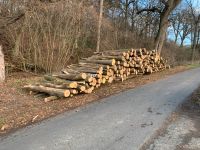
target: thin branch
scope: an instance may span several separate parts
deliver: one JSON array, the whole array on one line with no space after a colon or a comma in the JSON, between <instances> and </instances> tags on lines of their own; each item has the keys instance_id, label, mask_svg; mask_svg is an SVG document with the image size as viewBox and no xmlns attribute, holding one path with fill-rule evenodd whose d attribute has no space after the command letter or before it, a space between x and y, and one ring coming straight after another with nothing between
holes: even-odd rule
<instances>
[{"instance_id":1,"label":"thin branch","mask_svg":"<svg viewBox=\"0 0 200 150\"><path fill-rule=\"evenodd\" d=\"M152 12L156 12L161 13L162 12L159 8L155 7L151 7L153 8L145 8L138 11L137 14L139 14L145 11Z\"/></svg>"},{"instance_id":2,"label":"thin branch","mask_svg":"<svg viewBox=\"0 0 200 150\"><path fill-rule=\"evenodd\" d=\"M165 0L161 0L159 1L165 5L168 5L167 1Z\"/></svg>"},{"instance_id":3,"label":"thin branch","mask_svg":"<svg viewBox=\"0 0 200 150\"><path fill-rule=\"evenodd\" d=\"M4 18L5 17L1 18L0 17L0 21L1 23L0 28L2 28L9 25L14 23L21 19L25 14L23 13L21 13L17 15L16 16Z\"/></svg>"}]
</instances>

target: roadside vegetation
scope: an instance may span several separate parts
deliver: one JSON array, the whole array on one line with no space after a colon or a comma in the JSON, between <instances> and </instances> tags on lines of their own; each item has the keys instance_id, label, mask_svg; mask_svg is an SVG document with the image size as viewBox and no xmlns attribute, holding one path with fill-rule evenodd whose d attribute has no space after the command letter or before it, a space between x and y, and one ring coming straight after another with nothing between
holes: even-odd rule
<instances>
[{"instance_id":1,"label":"roadside vegetation","mask_svg":"<svg viewBox=\"0 0 200 150\"><path fill-rule=\"evenodd\" d=\"M172 74L199 67L200 53L200 30L198 26L200 15L196 8L192 0L129 0L66 0L0 0L0 43L5 56L6 82L0 84L0 134L4 134L29 124L34 123L68 110L73 109L104 97L160 79ZM172 69L145 76L140 76L131 79L120 84L116 83L103 86L90 95L80 95L76 97L71 97L66 100L53 101L52 103L45 103L41 94L35 96L22 90L23 85L39 82L44 74L57 72L69 65L78 62L81 58L91 56L98 48L101 51L136 48L141 48L145 47L149 50L154 50L164 58L168 60L168 64L172 65ZM99 14L103 8L102 17ZM190 43L189 45L184 43Z\"/></svg>"},{"instance_id":2,"label":"roadside vegetation","mask_svg":"<svg viewBox=\"0 0 200 150\"><path fill-rule=\"evenodd\" d=\"M3 51L5 55L6 65L6 72L8 74L14 71L25 71L41 73L49 73L57 71L72 63L76 63L81 58L91 56L96 49L97 41L97 32L100 4L98 0L94 1L90 0L63 0L32 0L28 1L20 0L2 0L0 3L0 44L3 45ZM162 39L164 43L161 54L165 59L166 57L172 66L179 65L197 60L199 60L199 40L198 36L200 31L196 26L199 22L198 17L199 15L195 8L197 7L192 0L174 0L173 6L170 6L172 0L168 2L156 0L147 1L137 0L124 0L116 1L111 0L103 2L103 15L101 28L100 51L131 48L137 48L144 47L148 49L156 49L156 43L159 36L166 33L161 33L163 20L166 27L166 18L162 18L166 10L170 7L167 19L168 34L169 40ZM191 43L191 46L185 45L185 43ZM173 11L171 10L176 7Z\"/></svg>"}]
</instances>

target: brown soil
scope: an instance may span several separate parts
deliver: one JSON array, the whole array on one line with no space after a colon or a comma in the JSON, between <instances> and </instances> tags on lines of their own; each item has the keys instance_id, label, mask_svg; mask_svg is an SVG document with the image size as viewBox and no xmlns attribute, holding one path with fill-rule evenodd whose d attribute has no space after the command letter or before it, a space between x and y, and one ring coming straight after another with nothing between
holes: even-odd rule
<instances>
[{"instance_id":1,"label":"brown soil","mask_svg":"<svg viewBox=\"0 0 200 150\"><path fill-rule=\"evenodd\" d=\"M42 120L46 118L51 117L62 112L73 109L91 102L99 100L110 95L124 91L128 89L161 79L173 74L187 70L189 68L185 66L180 66L169 70L164 71L149 75L141 76L124 81L123 83L119 82L102 86L98 89L96 89L94 93L87 95L80 95L66 99L62 99L47 103L44 102L42 97L37 98L22 89L23 86L30 83L34 83L39 81L42 77L38 77L25 73L17 73L8 78L6 82L0 85L0 135L8 133L19 128Z\"/></svg>"}]
</instances>

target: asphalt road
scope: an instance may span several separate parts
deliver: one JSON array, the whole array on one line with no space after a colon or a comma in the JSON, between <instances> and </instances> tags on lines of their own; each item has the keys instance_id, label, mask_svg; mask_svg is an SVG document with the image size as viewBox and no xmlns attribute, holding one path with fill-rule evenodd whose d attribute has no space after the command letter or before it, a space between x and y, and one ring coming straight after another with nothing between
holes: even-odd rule
<instances>
[{"instance_id":1,"label":"asphalt road","mask_svg":"<svg viewBox=\"0 0 200 150\"><path fill-rule=\"evenodd\" d=\"M96 102L72 111L64 113L54 118L49 119L39 124L22 129L6 137L0 138L0 150L137 150L148 140L154 135L155 131L162 127L165 120L176 108L182 102L197 88L200 83L200 69L198 68L174 75L164 79L136 88L117 94L101 100L100 102Z\"/></svg>"}]
</instances>

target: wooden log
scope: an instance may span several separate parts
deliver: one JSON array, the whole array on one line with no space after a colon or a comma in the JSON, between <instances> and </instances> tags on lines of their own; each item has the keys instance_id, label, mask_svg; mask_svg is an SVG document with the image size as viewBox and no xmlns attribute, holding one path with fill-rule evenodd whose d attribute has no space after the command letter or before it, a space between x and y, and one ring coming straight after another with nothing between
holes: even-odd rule
<instances>
[{"instance_id":1,"label":"wooden log","mask_svg":"<svg viewBox=\"0 0 200 150\"><path fill-rule=\"evenodd\" d=\"M90 60L105 60L108 59L106 60L113 59L114 59L118 61L126 61L125 57L120 55L116 56L112 56L103 54L101 55L95 55L91 57L90 56Z\"/></svg>"},{"instance_id":2,"label":"wooden log","mask_svg":"<svg viewBox=\"0 0 200 150\"><path fill-rule=\"evenodd\" d=\"M98 64L109 65L111 66L115 65L116 62L115 59L110 59L112 60L81 60L81 62L94 63Z\"/></svg>"},{"instance_id":3,"label":"wooden log","mask_svg":"<svg viewBox=\"0 0 200 150\"><path fill-rule=\"evenodd\" d=\"M58 77L59 78L73 81L77 81L86 79L87 77L86 73L81 73L79 74L61 74L53 75L54 77Z\"/></svg>"},{"instance_id":4,"label":"wooden log","mask_svg":"<svg viewBox=\"0 0 200 150\"><path fill-rule=\"evenodd\" d=\"M93 92L94 88L94 86L91 86L91 87L85 90L84 92L85 94L89 94Z\"/></svg>"},{"instance_id":5,"label":"wooden log","mask_svg":"<svg viewBox=\"0 0 200 150\"><path fill-rule=\"evenodd\" d=\"M99 88L101 85L102 84L96 84L95 88Z\"/></svg>"},{"instance_id":6,"label":"wooden log","mask_svg":"<svg viewBox=\"0 0 200 150\"><path fill-rule=\"evenodd\" d=\"M113 51L106 51L98 53L95 54L99 54L104 55L115 56L126 56L126 51L120 51L122 50L118 51L120 50L115 50Z\"/></svg>"},{"instance_id":7,"label":"wooden log","mask_svg":"<svg viewBox=\"0 0 200 150\"><path fill-rule=\"evenodd\" d=\"M56 78L50 81L54 83L44 84L44 87L49 86L49 88L53 88L59 90L59 89L63 90L64 89L69 90L70 96L73 96L79 93L91 93L96 88L100 87L101 84L105 84L106 82L111 83L115 80L121 80L122 82L128 78L137 76L137 74L141 74L141 75L159 71L169 68L166 64L166 60L159 56L157 54L155 51L148 51L142 47L141 49L121 50L113 51L109 51L98 53L89 58L83 60L78 64L74 64L67 67L64 71L65 74L61 74L61 78L58 76L59 74L52 78ZM69 87L67 83L75 82L77 83L76 88ZM86 74L86 78L81 76L81 73ZM54 96L58 97L57 95Z\"/></svg>"},{"instance_id":8,"label":"wooden log","mask_svg":"<svg viewBox=\"0 0 200 150\"><path fill-rule=\"evenodd\" d=\"M46 87L42 86L28 85L26 86L24 86L24 88L30 90L40 92L46 93L53 96L64 97L68 97L70 96L70 92L69 90L59 89Z\"/></svg>"},{"instance_id":9,"label":"wooden log","mask_svg":"<svg viewBox=\"0 0 200 150\"><path fill-rule=\"evenodd\" d=\"M71 85L67 84L64 84L58 85L50 83L43 83L42 85L46 87L48 87L60 89L70 89L77 88L78 84L79 83L74 82L74 83L69 84Z\"/></svg>"},{"instance_id":10,"label":"wooden log","mask_svg":"<svg viewBox=\"0 0 200 150\"><path fill-rule=\"evenodd\" d=\"M97 84L101 84L102 83L102 79L97 79Z\"/></svg>"},{"instance_id":11,"label":"wooden log","mask_svg":"<svg viewBox=\"0 0 200 150\"><path fill-rule=\"evenodd\" d=\"M73 95L77 95L79 93L78 90L74 89L70 89L70 93Z\"/></svg>"},{"instance_id":12,"label":"wooden log","mask_svg":"<svg viewBox=\"0 0 200 150\"><path fill-rule=\"evenodd\" d=\"M102 74L86 74L89 76L95 78L102 78Z\"/></svg>"},{"instance_id":13,"label":"wooden log","mask_svg":"<svg viewBox=\"0 0 200 150\"><path fill-rule=\"evenodd\" d=\"M115 71L117 71L117 66L115 65L112 66L108 69L111 69Z\"/></svg>"},{"instance_id":14,"label":"wooden log","mask_svg":"<svg viewBox=\"0 0 200 150\"><path fill-rule=\"evenodd\" d=\"M94 86L97 84L97 80L101 80L99 79L97 79L93 78L92 82L89 83L89 85Z\"/></svg>"},{"instance_id":15,"label":"wooden log","mask_svg":"<svg viewBox=\"0 0 200 150\"><path fill-rule=\"evenodd\" d=\"M113 77L109 77L108 82L108 83L112 83L114 79Z\"/></svg>"},{"instance_id":16,"label":"wooden log","mask_svg":"<svg viewBox=\"0 0 200 150\"><path fill-rule=\"evenodd\" d=\"M51 96L44 98L44 102L48 102L53 101L59 99L59 97L55 96Z\"/></svg>"},{"instance_id":17,"label":"wooden log","mask_svg":"<svg viewBox=\"0 0 200 150\"><path fill-rule=\"evenodd\" d=\"M87 82L92 82L94 77L91 76L87 76L85 80Z\"/></svg>"},{"instance_id":18,"label":"wooden log","mask_svg":"<svg viewBox=\"0 0 200 150\"><path fill-rule=\"evenodd\" d=\"M87 63L79 62L79 65L82 66L88 66L86 67L91 68L95 69L93 68L98 69L98 68L107 69L105 68L109 69L111 67L109 65L97 64L91 63Z\"/></svg>"},{"instance_id":19,"label":"wooden log","mask_svg":"<svg viewBox=\"0 0 200 150\"><path fill-rule=\"evenodd\" d=\"M82 85L78 85L78 87L76 89L80 92L82 92L86 90L86 87Z\"/></svg>"},{"instance_id":20,"label":"wooden log","mask_svg":"<svg viewBox=\"0 0 200 150\"><path fill-rule=\"evenodd\" d=\"M79 82L73 81L65 80L50 76L49 75L45 75L44 78L45 80L53 82L54 84L63 85L67 86L71 88L76 88L77 87L77 83Z\"/></svg>"},{"instance_id":21,"label":"wooden log","mask_svg":"<svg viewBox=\"0 0 200 150\"><path fill-rule=\"evenodd\" d=\"M105 78L107 81L109 78L109 76L107 75L103 75L102 78Z\"/></svg>"},{"instance_id":22,"label":"wooden log","mask_svg":"<svg viewBox=\"0 0 200 150\"><path fill-rule=\"evenodd\" d=\"M149 66L145 68L145 72L150 74L153 73L153 69Z\"/></svg>"},{"instance_id":23,"label":"wooden log","mask_svg":"<svg viewBox=\"0 0 200 150\"><path fill-rule=\"evenodd\" d=\"M86 68L99 69L103 69L103 67L107 66L105 65L90 63L81 63L81 62L77 64L73 64L67 67L68 68Z\"/></svg>"},{"instance_id":24,"label":"wooden log","mask_svg":"<svg viewBox=\"0 0 200 150\"><path fill-rule=\"evenodd\" d=\"M102 80L102 84L105 84L106 82L106 78L103 77Z\"/></svg>"},{"instance_id":25,"label":"wooden log","mask_svg":"<svg viewBox=\"0 0 200 150\"><path fill-rule=\"evenodd\" d=\"M81 67L76 66L78 67L74 67L68 66L68 68L62 70L63 73L68 74L83 73L102 73L103 69L103 67L99 67L93 68L89 66L85 67L87 66Z\"/></svg>"}]
</instances>

